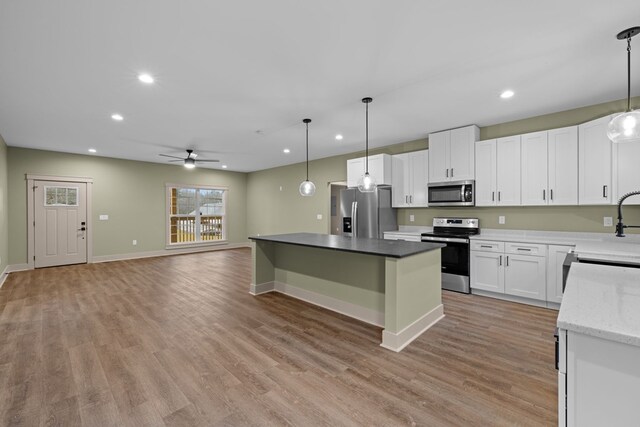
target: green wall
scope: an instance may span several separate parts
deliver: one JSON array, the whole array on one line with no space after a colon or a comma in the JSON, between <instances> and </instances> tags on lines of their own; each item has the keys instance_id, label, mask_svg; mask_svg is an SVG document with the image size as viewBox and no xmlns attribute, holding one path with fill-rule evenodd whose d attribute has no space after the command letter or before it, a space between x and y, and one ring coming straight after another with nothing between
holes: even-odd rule
<instances>
[{"instance_id":1,"label":"green wall","mask_svg":"<svg viewBox=\"0 0 640 427\"><path fill-rule=\"evenodd\" d=\"M8 231L9 233L8 210L8 193L7 152L7 147L1 135L0 136L0 274L4 271L9 262L9 248L8 246L9 240Z\"/></svg>"},{"instance_id":2,"label":"green wall","mask_svg":"<svg viewBox=\"0 0 640 427\"><path fill-rule=\"evenodd\" d=\"M227 209L228 239L230 243L246 242L246 174L200 168L190 170L177 166L82 155L9 147L8 154L9 234L9 264L19 264L27 262L27 200L26 174L93 177L93 199L92 208L93 230L93 256L117 255L165 249L165 183L215 185L228 187ZM109 221L98 221L99 214L109 214ZM133 238L137 240L137 246L132 245Z\"/></svg>"},{"instance_id":3,"label":"green wall","mask_svg":"<svg viewBox=\"0 0 640 427\"><path fill-rule=\"evenodd\" d=\"M310 162L310 178L316 185L317 191L315 197L305 198L298 195L298 186L305 176L304 164L291 165L250 173L248 178L247 207L249 211L247 229L249 235L304 231L327 233L330 225L330 194L328 182L346 181L346 159L364 156L363 152L339 156L331 157ZM398 210L398 225L431 225L434 216L476 216L480 218L482 227L493 228L562 231L613 232L615 228L602 226L604 216L617 217L616 208L612 206L569 206L565 207L527 207L455 209L449 208L406 208ZM511 122L482 127L480 131L481 139L488 139L574 125L626 109L626 99ZM372 150L372 154L385 153L394 154L428 148L428 139L423 139ZM627 224L640 224L640 206L627 206L624 211ZM506 215L506 224L498 224L498 215ZM632 98L632 105L640 105L640 97ZM322 214L322 220L316 220L316 214ZM410 215L414 215L414 222L410 222Z\"/></svg>"}]
</instances>

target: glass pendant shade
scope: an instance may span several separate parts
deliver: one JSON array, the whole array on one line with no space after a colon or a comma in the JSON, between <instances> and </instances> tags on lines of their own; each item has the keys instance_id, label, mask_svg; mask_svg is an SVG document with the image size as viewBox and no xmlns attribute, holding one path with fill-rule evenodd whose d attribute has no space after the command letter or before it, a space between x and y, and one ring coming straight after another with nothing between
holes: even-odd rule
<instances>
[{"instance_id":1,"label":"glass pendant shade","mask_svg":"<svg viewBox=\"0 0 640 427\"><path fill-rule=\"evenodd\" d=\"M365 174L358 179L357 187L360 192L375 192L377 187L375 180L367 171Z\"/></svg>"},{"instance_id":2,"label":"glass pendant shade","mask_svg":"<svg viewBox=\"0 0 640 427\"><path fill-rule=\"evenodd\" d=\"M299 192L301 196L313 196L315 193L316 188L314 183L312 181L306 180L300 184L299 188Z\"/></svg>"},{"instance_id":3,"label":"glass pendant shade","mask_svg":"<svg viewBox=\"0 0 640 427\"><path fill-rule=\"evenodd\" d=\"M635 111L624 112L613 117L609 123L607 134L611 141L615 143L628 142L640 142L640 110L633 110Z\"/></svg>"}]
</instances>

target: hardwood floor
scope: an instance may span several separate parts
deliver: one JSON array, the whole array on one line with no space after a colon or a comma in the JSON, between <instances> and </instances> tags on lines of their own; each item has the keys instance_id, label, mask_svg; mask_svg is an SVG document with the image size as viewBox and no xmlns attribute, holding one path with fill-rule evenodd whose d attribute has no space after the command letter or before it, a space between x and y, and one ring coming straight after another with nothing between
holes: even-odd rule
<instances>
[{"instance_id":1,"label":"hardwood floor","mask_svg":"<svg viewBox=\"0 0 640 427\"><path fill-rule=\"evenodd\" d=\"M557 394L553 332L557 312L482 297L444 292L445 318L399 354L379 347L381 329L279 294L254 297L247 293L251 277L251 257L248 248L198 254L43 269L11 274L0 291L0 425L90 426L311 425L339 426L382 425L557 425Z\"/></svg>"}]
</instances>

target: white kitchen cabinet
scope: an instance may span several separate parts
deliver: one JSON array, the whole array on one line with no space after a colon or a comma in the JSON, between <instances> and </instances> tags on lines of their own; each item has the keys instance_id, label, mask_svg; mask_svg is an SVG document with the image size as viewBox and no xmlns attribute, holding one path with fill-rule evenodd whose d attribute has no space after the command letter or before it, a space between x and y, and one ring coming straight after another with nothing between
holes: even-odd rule
<instances>
[{"instance_id":1,"label":"white kitchen cabinet","mask_svg":"<svg viewBox=\"0 0 640 427\"><path fill-rule=\"evenodd\" d=\"M539 300L546 300L546 256L523 255L505 254L505 266L504 291L506 294Z\"/></svg>"},{"instance_id":2,"label":"white kitchen cabinet","mask_svg":"<svg viewBox=\"0 0 640 427\"><path fill-rule=\"evenodd\" d=\"M547 301L559 304L562 302L563 290L563 263L567 253L573 249L573 246L555 245L548 245L547 268L547 286L546 297Z\"/></svg>"},{"instance_id":3,"label":"white kitchen cabinet","mask_svg":"<svg viewBox=\"0 0 640 427\"><path fill-rule=\"evenodd\" d=\"M521 142L520 135L506 137L496 139L497 167L497 181L496 185L497 193L496 201L498 206L516 206L521 204L521 181L520 170Z\"/></svg>"},{"instance_id":4,"label":"white kitchen cabinet","mask_svg":"<svg viewBox=\"0 0 640 427\"><path fill-rule=\"evenodd\" d=\"M499 293L504 293L505 289L504 272L504 267L503 263L504 255L500 253L479 251L471 251L470 264L470 288Z\"/></svg>"},{"instance_id":5,"label":"white kitchen cabinet","mask_svg":"<svg viewBox=\"0 0 640 427\"><path fill-rule=\"evenodd\" d=\"M377 154L379 155L369 156L368 164L369 173L375 180L377 185L392 185L392 160L390 155L386 154ZM366 167L366 160L364 157L347 160L347 187L357 187L357 183L360 177L365 173Z\"/></svg>"},{"instance_id":6,"label":"white kitchen cabinet","mask_svg":"<svg viewBox=\"0 0 640 427\"><path fill-rule=\"evenodd\" d=\"M475 144L476 178L475 187L475 202L476 206L496 206L497 165L496 140L492 140L480 141Z\"/></svg>"},{"instance_id":7,"label":"white kitchen cabinet","mask_svg":"<svg viewBox=\"0 0 640 427\"><path fill-rule=\"evenodd\" d=\"M475 179L475 151L474 144L479 138L479 129L476 125L466 126L466 127L429 134L429 154L428 181L432 183L467 180L471 180Z\"/></svg>"},{"instance_id":8,"label":"white kitchen cabinet","mask_svg":"<svg viewBox=\"0 0 640 427\"><path fill-rule=\"evenodd\" d=\"M421 151L399 154L393 156L392 176L393 176L392 182L393 202L392 207L427 207L428 154L428 150L421 150Z\"/></svg>"},{"instance_id":9,"label":"white kitchen cabinet","mask_svg":"<svg viewBox=\"0 0 640 427\"><path fill-rule=\"evenodd\" d=\"M579 125L579 165L578 169L579 175L579 205L604 205L613 203L612 180L612 144L607 135L607 127L611 116L608 116Z\"/></svg>"},{"instance_id":10,"label":"white kitchen cabinet","mask_svg":"<svg viewBox=\"0 0 640 427\"><path fill-rule=\"evenodd\" d=\"M640 158L640 143L634 142L627 142L623 143L618 143L613 145L614 155L614 181L613 186L616 191L612 201L615 203L623 196L628 193L634 191L640 191L640 169L638 161ZM636 205L640 204L640 196L633 196L625 200L624 205Z\"/></svg>"},{"instance_id":11,"label":"white kitchen cabinet","mask_svg":"<svg viewBox=\"0 0 640 427\"><path fill-rule=\"evenodd\" d=\"M572 126L570 127L548 130L548 195L547 200L549 205L578 205L578 126Z\"/></svg>"},{"instance_id":12,"label":"white kitchen cabinet","mask_svg":"<svg viewBox=\"0 0 640 427\"><path fill-rule=\"evenodd\" d=\"M521 136L521 205L547 205L549 197L548 184L548 135L547 131L526 134Z\"/></svg>"},{"instance_id":13,"label":"white kitchen cabinet","mask_svg":"<svg viewBox=\"0 0 640 427\"><path fill-rule=\"evenodd\" d=\"M496 294L502 294L542 301L546 301L546 245L522 243L509 243L489 241L474 240L471 245L470 258L471 267L470 280L472 291L486 291Z\"/></svg>"},{"instance_id":14,"label":"white kitchen cabinet","mask_svg":"<svg viewBox=\"0 0 640 427\"><path fill-rule=\"evenodd\" d=\"M559 416L560 424L572 427L597 426L636 426L640 417L640 407L638 403L638 392L640 388L640 347L571 331L560 329L559 333L561 337L559 348L559 360L565 361L563 373L563 362L559 367ZM566 400L566 408L562 404Z\"/></svg>"}]
</instances>

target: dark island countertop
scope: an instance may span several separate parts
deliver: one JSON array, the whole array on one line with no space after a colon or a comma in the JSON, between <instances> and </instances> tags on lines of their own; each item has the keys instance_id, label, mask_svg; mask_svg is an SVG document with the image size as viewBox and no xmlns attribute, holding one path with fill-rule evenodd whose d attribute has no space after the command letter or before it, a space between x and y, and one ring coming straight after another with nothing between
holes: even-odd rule
<instances>
[{"instance_id":1,"label":"dark island countertop","mask_svg":"<svg viewBox=\"0 0 640 427\"><path fill-rule=\"evenodd\" d=\"M356 238L334 235L307 233L293 233L286 234L263 236L253 236L248 238L252 240L272 242L350 252L389 257L396 258L402 258L433 250L439 249L447 245L438 243L422 242L413 242L397 240L391 240L360 238Z\"/></svg>"}]
</instances>

